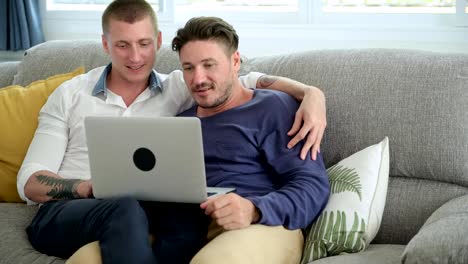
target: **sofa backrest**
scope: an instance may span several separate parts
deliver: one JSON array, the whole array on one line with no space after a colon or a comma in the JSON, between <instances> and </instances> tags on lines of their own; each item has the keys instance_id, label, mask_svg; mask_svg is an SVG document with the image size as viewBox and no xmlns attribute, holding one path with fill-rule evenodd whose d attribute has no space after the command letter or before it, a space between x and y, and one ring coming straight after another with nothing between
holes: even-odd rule
<instances>
[{"instance_id":1,"label":"sofa backrest","mask_svg":"<svg viewBox=\"0 0 468 264\"><path fill-rule=\"evenodd\" d=\"M18 67L20 63L19 61L8 61L6 62L0 62L0 88L2 88L11 85L12 83Z\"/></svg>"},{"instance_id":2,"label":"sofa backrest","mask_svg":"<svg viewBox=\"0 0 468 264\"><path fill-rule=\"evenodd\" d=\"M288 77L321 88L326 95L328 125L321 149L328 166L388 136L390 141L390 179L386 205L380 231L373 243L385 243L406 244L415 234L433 211L450 199L468 193L468 54L448 54L409 50L365 49L361 50L343 50L313 51L291 54L245 59L241 71L256 71ZM14 79L15 84L26 85L35 80L43 79L55 74L67 72L84 65L87 70L110 63L102 48L99 40L81 41L50 41L29 49L20 65ZM167 73L179 67L177 54L165 45L158 54L155 68L162 73Z\"/></svg>"},{"instance_id":3,"label":"sofa backrest","mask_svg":"<svg viewBox=\"0 0 468 264\"><path fill-rule=\"evenodd\" d=\"M244 71L258 71L287 77L319 87L324 91L327 99L327 112L328 124L323 142L322 148L327 167L365 147L381 141L385 136L389 136L390 154L390 179L386 206L380 231L373 243L389 243L406 244L417 231L430 214L447 200L468 193L468 54L446 54L411 50L366 49L352 50L312 51L286 55L255 58L248 60Z\"/></svg>"}]
</instances>

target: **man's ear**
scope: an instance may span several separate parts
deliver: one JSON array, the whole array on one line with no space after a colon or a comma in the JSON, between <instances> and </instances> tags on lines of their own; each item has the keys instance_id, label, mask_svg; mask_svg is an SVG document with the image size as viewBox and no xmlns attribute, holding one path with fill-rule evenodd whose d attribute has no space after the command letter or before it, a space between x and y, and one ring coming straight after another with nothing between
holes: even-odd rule
<instances>
[{"instance_id":1,"label":"man's ear","mask_svg":"<svg viewBox=\"0 0 468 264\"><path fill-rule=\"evenodd\" d=\"M157 37L157 50L158 52L161 47L162 43L162 33L163 32L159 31Z\"/></svg>"},{"instance_id":2,"label":"man's ear","mask_svg":"<svg viewBox=\"0 0 468 264\"><path fill-rule=\"evenodd\" d=\"M106 34L102 34L101 36L102 44L104 50L108 55L109 53L109 44L105 35Z\"/></svg>"},{"instance_id":3,"label":"man's ear","mask_svg":"<svg viewBox=\"0 0 468 264\"><path fill-rule=\"evenodd\" d=\"M236 70L240 70L241 62L241 57L239 51L235 51L232 55L233 65Z\"/></svg>"}]
</instances>

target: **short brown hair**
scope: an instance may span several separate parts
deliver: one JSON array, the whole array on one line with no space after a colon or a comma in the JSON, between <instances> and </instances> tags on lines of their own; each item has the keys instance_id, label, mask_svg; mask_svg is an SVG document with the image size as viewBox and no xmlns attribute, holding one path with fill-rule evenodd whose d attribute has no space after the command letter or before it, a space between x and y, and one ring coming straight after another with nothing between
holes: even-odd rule
<instances>
[{"instance_id":1,"label":"short brown hair","mask_svg":"<svg viewBox=\"0 0 468 264\"><path fill-rule=\"evenodd\" d=\"M176 36L172 41L172 50L179 52L184 45L191 41L200 40L215 40L224 43L227 49L226 52L230 55L236 51L237 51L238 47L239 38L234 28L229 24L220 18L216 17L197 17L189 20L184 27L178 30Z\"/></svg>"},{"instance_id":2,"label":"short brown hair","mask_svg":"<svg viewBox=\"0 0 468 264\"><path fill-rule=\"evenodd\" d=\"M118 21L123 21L129 23L134 23L143 19L149 16L151 19L154 27L155 35L157 35L159 30L156 15L152 7L149 3L144 0L115 0L108 5L104 12L102 16L102 29L104 34L107 34L109 31L109 24L111 19L114 19Z\"/></svg>"}]
</instances>

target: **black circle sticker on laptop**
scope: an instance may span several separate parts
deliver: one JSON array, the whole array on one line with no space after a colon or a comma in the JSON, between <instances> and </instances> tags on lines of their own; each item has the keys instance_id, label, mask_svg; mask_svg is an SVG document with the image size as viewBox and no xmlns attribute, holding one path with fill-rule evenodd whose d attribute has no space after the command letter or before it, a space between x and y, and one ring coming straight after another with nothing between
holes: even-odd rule
<instances>
[{"instance_id":1,"label":"black circle sticker on laptop","mask_svg":"<svg viewBox=\"0 0 468 264\"><path fill-rule=\"evenodd\" d=\"M134 152L133 159L135 166L139 169L143 171L148 171L152 170L155 166L156 162L156 158L152 151L146 148L139 148Z\"/></svg>"}]
</instances>

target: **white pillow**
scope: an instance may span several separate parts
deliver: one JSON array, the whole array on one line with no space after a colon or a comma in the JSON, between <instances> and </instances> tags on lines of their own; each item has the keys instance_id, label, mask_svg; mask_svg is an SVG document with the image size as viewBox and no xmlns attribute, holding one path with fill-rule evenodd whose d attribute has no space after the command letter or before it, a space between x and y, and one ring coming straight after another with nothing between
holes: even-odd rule
<instances>
[{"instance_id":1,"label":"white pillow","mask_svg":"<svg viewBox=\"0 0 468 264\"><path fill-rule=\"evenodd\" d=\"M346 158L328 169L331 191L329 200L324 210L314 223L307 228L302 263L304 264L317 259L343 253L352 253L364 250L374 238L379 229L386 199L389 174L389 156L388 137L379 143L368 147Z\"/></svg>"}]
</instances>

